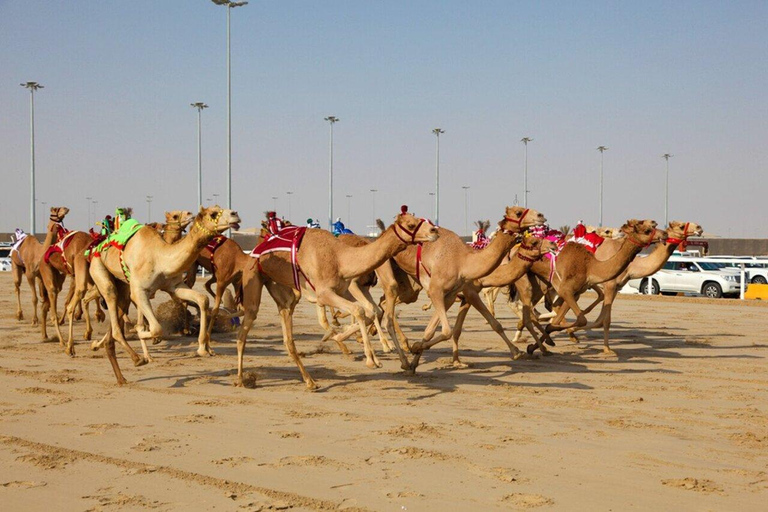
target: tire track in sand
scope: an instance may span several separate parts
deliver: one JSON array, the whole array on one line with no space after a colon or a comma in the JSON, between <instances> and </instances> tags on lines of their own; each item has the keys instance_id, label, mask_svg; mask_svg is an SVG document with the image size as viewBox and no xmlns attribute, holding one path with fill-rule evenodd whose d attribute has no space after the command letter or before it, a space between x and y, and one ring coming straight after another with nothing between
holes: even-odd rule
<instances>
[{"instance_id":1,"label":"tire track in sand","mask_svg":"<svg viewBox=\"0 0 768 512\"><path fill-rule=\"evenodd\" d=\"M0 440L3 444L27 448L41 452L48 455L54 455L75 460L85 460L139 471L160 473L175 479L217 488L234 494L258 493L275 500L280 500L289 504L293 507L304 507L321 511L337 510L342 503L308 497L297 494L219 478L183 470L167 466L159 466L77 450L36 442L13 436L0 436ZM368 508L352 507L344 510L351 512L368 512Z\"/></svg>"}]
</instances>

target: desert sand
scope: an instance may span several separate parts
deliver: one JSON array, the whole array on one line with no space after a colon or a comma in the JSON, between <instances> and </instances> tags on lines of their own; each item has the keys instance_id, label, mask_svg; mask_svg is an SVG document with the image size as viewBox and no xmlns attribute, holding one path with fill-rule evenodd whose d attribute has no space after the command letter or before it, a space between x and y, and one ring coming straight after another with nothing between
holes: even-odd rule
<instances>
[{"instance_id":1,"label":"desert sand","mask_svg":"<svg viewBox=\"0 0 768 512\"><path fill-rule=\"evenodd\" d=\"M118 356L130 385L118 388L106 357L80 340L75 359L65 355L57 343L40 343L39 328L31 326L28 287L23 283L25 322L17 322L10 273L0 274L0 500L3 510L424 510L764 510L768 495L768 305L727 300L620 296L614 307L614 346L619 358L601 356L601 333L593 333L578 347L560 335L552 357L512 362L503 343L474 311L470 313L461 339L466 370L449 367L450 344L440 345L426 355L416 377L404 377L394 354L381 355L384 368L371 371L364 366L361 347L351 340L356 359L344 358L333 344L322 344L313 308L303 301L295 314L297 342L309 371L322 387L318 393L308 393L282 345L276 310L268 295L249 339L245 369L256 374L256 389L234 388L235 333L214 335L215 358L195 358L196 339L173 337L150 348L157 362L135 369L118 346ZM418 303L401 309L400 321L414 341L429 318ZM497 310L507 330L516 323L509 309L499 302ZM97 323L96 335L101 336L106 325ZM85 326L79 322L75 334L81 336Z\"/></svg>"}]
</instances>

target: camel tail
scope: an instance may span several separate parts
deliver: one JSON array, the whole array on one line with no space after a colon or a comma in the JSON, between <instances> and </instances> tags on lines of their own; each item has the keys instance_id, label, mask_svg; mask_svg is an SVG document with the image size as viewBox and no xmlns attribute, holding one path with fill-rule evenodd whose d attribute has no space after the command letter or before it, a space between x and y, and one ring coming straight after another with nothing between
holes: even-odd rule
<instances>
[{"instance_id":1,"label":"camel tail","mask_svg":"<svg viewBox=\"0 0 768 512\"><path fill-rule=\"evenodd\" d=\"M514 283L510 283L508 290L509 296L509 302L515 302L517 299L517 289Z\"/></svg>"},{"instance_id":2,"label":"camel tail","mask_svg":"<svg viewBox=\"0 0 768 512\"><path fill-rule=\"evenodd\" d=\"M235 294L235 304L239 306L240 305L242 305L243 301L243 287L242 280L240 280L235 286L236 293Z\"/></svg>"}]
</instances>

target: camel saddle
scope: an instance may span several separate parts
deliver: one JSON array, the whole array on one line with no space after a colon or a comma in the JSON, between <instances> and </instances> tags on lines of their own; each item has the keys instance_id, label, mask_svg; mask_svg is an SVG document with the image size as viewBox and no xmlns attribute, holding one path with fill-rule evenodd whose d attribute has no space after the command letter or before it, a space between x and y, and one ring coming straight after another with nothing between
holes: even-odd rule
<instances>
[{"instance_id":1,"label":"camel saddle","mask_svg":"<svg viewBox=\"0 0 768 512\"><path fill-rule=\"evenodd\" d=\"M302 276L314 291L314 287L310 281L300 268L297 259L297 255L302 241L307 229L306 227L296 226L285 226L276 233L271 235L261 243L254 248L250 256L256 259L261 272L260 258L262 255L274 252L290 252L290 257L293 270L294 285L296 290L300 290L300 284L299 277Z\"/></svg>"},{"instance_id":2,"label":"camel saddle","mask_svg":"<svg viewBox=\"0 0 768 512\"><path fill-rule=\"evenodd\" d=\"M17 228L15 231L15 241L11 248L10 254L16 253L21 266L25 266L19 250L20 247L23 242L29 235L21 229Z\"/></svg>"},{"instance_id":3,"label":"camel saddle","mask_svg":"<svg viewBox=\"0 0 768 512\"><path fill-rule=\"evenodd\" d=\"M55 253L60 253L65 265L65 270L68 274L72 274L72 267L66 259L64 252L74 236L78 231L65 231L65 233L57 243L49 247L44 254L44 259L45 263L50 264L49 258ZM62 231L59 231L59 235L61 235Z\"/></svg>"},{"instance_id":4,"label":"camel saddle","mask_svg":"<svg viewBox=\"0 0 768 512\"><path fill-rule=\"evenodd\" d=\"M595 233L587 233L586 228L581 222L573 229L573 237L571 241L584 245L587 250L594 255L598 247L603 243L605 239Z\"/></svg>"},{"instance_id":5,"label":"camel saddle","mask_svg":"<svg viewBox=\"0 0 768 512\"><path fill-rule=\"evenodd\" d=\"M94 246L93 242L85 252L85 255L90 261L113 247L119 251L121 265L126 281L130 281L130 274L129 270L123 261L122 254L125 246L134 235L144 226L134 219L128 219L122 223L118 229Z\"/></svg>"},{"instance_id":6,"label":"camel saddle","mask_svg":"<svg viewBox=\"0 0 768 512\"><path fill-rule=\"evenodd\" d=\"M535 237L548 240L556 243L557 247L556 254L548 253L544 255L549 261L550 265L549 282L551 283L556 271L556 263L557 257L564 247L566 243L565 234L558 230L551 229L546 225L541 226L535 226L529 229L530 234Z\"/></svg>"},{"instance_id":7,"label":"camel saddle","mask_svg":"<svg viewBox=\"0 0 768 512\"><path fill-rule=\"evenodd\" d=\"M216 272L216 266L214 260L214 255L217 249L227 241L227 237L223 235L215 235L211 240L205 247L210 253L210 257L211 267L214 273Z\"/></svg>"}]
</instances>

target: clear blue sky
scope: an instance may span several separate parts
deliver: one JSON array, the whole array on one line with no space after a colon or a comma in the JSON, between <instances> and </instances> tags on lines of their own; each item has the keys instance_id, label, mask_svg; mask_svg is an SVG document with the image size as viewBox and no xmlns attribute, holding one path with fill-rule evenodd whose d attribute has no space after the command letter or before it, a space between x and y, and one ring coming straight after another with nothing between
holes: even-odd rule
<instances>
[{"instance_id":1,"label":"clear blue sky","mask_svg":"<svg viewBox=\"0 0 768 512\"><path fill-rule=\"evenodd\" d=\"M671 152L671 218L700 222L707 231L726 236L767 237L768 148L768 2L662 2L254 1L233 11L233 204L249 227L255 225L277 195L279 212L286 214L286 191L293 190L292 215L294 222L327 215L328 128L322 117L335 114L336 214L346 218L346 194L353 194L351 228L361 233L372 218L370 188L378 188L377 215L389 220L405 202L418 214L432 216L428 193L433 188L435 126L447 131L441 139L442 202L441 224L462 233L464 229L463 185L470 185L470 220L488 218L496 222L517 193L522 197L523 135L535 138L529 147L530 205L546 213L552 224L597 223L598 145L605 145L605 222L613 226L632 216L663 220L664 152ZM32 79L46 86L36 95L38 200L71 207L68 227L86 227L86 196L98 196L100 216L119 205L134 206L142 222L146 216L145 195L154 195L153 217L167 209L196 208L196 113L188 104L203 100L211 106L204 113L204 197L225 193L226 139L225 10L206 0L103 2L33 0L0 2L0 232L28 226L28 92L18 84Z\"/></svg>"}]
</instances>

